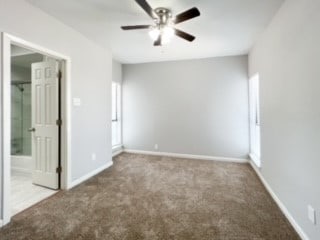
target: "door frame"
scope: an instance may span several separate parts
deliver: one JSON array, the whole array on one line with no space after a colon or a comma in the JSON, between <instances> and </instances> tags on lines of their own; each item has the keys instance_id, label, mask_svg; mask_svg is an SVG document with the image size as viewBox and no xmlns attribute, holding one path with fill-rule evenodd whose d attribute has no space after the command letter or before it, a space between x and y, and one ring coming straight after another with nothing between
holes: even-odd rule
<instances>
[{"instance_id":1,"label":"door frame","mask_svg":"<svg viewBox=\"0 0 320 240\"><path fill-rule=\"evenodd\" d=\"M1 33L1 47L2 51L1 56L1 63L2 75L1 90L2 98L0 98L2 110L0 114L1 118L1 144L0 148L2 151L2 165L0 161L0 169L2 177L0 180L2 192L1 206L2 212L2 225L5 225L10 222L11 218L10 196L11 192L11 146L10 142L11 138L11 75L11 45L13 44L33 51L53 58L62 62L61 72L62 70L61 89L61 117L62 121L60 141L61 155L60 154L62 171L60 175L60 189L69 189L71 185L71 90L70 86L71 74L71 58L36 44L24 40L4 32Z\"/></svg>"}]
</instances>

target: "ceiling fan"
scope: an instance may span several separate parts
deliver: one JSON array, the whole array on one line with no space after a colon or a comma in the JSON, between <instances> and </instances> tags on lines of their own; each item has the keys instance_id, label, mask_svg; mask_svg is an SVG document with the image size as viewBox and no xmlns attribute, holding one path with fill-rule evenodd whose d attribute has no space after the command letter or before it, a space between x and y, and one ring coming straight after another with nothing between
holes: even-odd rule
<instances>
[{"instance_id":1,"label":"ceiling fan","mask_svg":"<svg viewBox=\"0 0 320 240\"><path fill-rule=\"evenodd\" d=\"M175 35L188 41L191 42L196 39L195 37L183 31L174 28L174 25L178 24L196 17L200 16L200 11L195 7L188 10L177 15L175 18L173 17L170 9L161 7L153 10L146 0L135 0L140 7L152 18L156 25L142 25L124 26L120 27L124 30L131 30L150 29L149 34L154 42L154 46L161 46L169 42L171 38Z\"/></svg>"}]
</instances>

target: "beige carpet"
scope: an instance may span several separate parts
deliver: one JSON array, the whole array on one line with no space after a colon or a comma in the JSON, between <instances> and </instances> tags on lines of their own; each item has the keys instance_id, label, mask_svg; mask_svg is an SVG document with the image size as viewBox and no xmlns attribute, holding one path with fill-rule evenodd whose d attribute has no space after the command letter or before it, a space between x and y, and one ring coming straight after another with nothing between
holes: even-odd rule
<instances>
[{"instance_id":1,"label":"beige carpet","mask_svg":"<svg viewBox=\"0 0 320 240\"><path fill-rule=\"evenodd\" d=\"M67 192L61 192L50 198L14 217L11 223L0 230L0 240L37 239L104 239L117 240L128 239L132 240L145 239L176 239L187 240L191 239L242 240L292 240L300 239L266 191L249 165L208 161L179 159L163 157L122 154L114 159L114 166L81 185Z\"/></svg>"}]
</instances>

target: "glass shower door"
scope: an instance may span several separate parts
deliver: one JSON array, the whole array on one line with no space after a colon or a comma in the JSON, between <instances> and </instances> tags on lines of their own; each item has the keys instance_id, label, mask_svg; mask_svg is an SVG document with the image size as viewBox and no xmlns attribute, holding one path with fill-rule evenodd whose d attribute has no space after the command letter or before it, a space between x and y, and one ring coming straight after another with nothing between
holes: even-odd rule
<instances>
[{"instance_id":1,"label":"glass shower door","mask_svg":"<svg viewBox=\"0 0 320 240\"><path fill-rule=\"evenodd\" d=\"M11 148L11 155L31 156L31 135L28 130L31 126L31 83L13 83L11 87Z\"/></svg>"}]
</instances>

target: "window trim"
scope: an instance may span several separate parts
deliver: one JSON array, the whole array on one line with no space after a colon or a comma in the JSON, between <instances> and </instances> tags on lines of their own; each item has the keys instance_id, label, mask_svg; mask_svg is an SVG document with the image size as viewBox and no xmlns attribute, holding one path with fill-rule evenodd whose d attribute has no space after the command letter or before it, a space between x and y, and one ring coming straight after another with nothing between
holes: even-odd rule
<instances>
[{"instance_id":1,"label":"window trim","mask_svg":"<svg viewBox=\"0 0 320 240\"><path fill-rule=\"evenodd\" d=\"M112 80L112 114L111 118L112 128L112 148L120 146L122 146L122 115L121 117L122 109L122 102L121 104L122 96L122 87L121 83L113 81Z\"/></svg>"},{"instance_id":2,"label":"window trim","mask_svg":"<svg viewBox=\"0 0 320 240\"><path fill-rule=\"evenodd\" d=\"M112 118L112 122L117 122L119 121L118 112L118 90L119 84L115 82L112 82L112 84L115 84L115 108L116 106L115 113L115 119ZM113 104L112 105L113 107Z\"/></svg>"},{"instance_id":3,"label":"window trim","mask_svg":"<svg viewBox=\"0 0 320 240\"><path fill-rule=\"evenodd\" d=\"M261 158L261 130L260 109L260 88L259 90L260 82L260 77L259 73L255 73L249 80L249 112L250 110L249 119L250 143L250 152L249 154L250 158L255 165L259 168L261 168L262 163ZM258 133L258 138L257 140L256 138L254 143L252 139L253 135L257 135ZM258 143L259 149L257 153L255 150L253 144L256 146ZM256 132L258 127L258 132ZM253 82L253 81L257 81L258 82ZM253 115L254 112L254 117Z\"/></svg>"}]
</instances>

